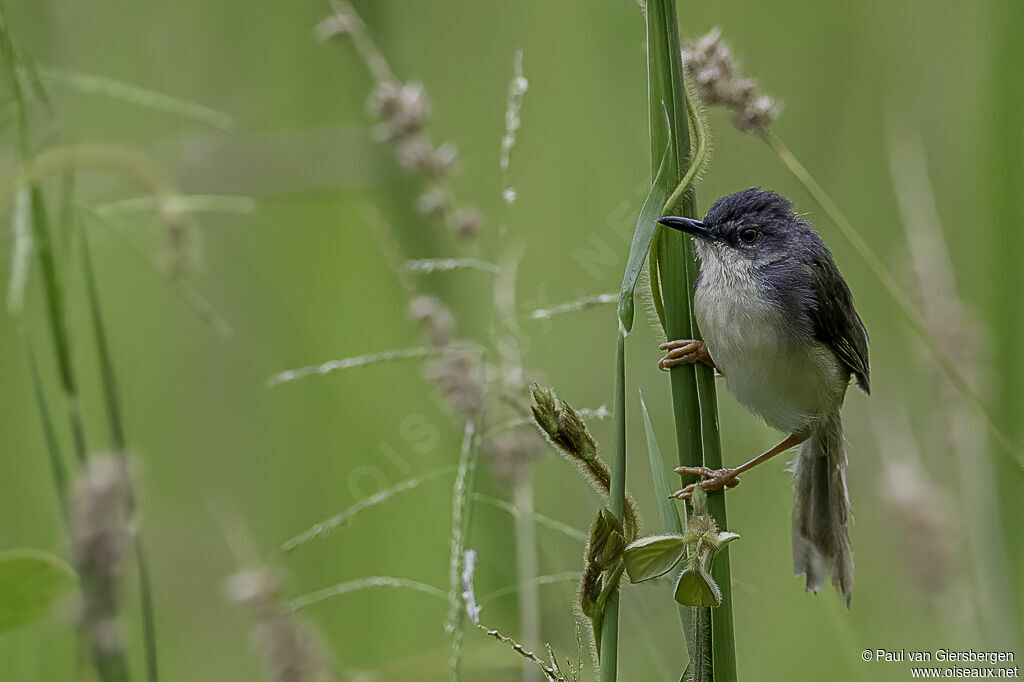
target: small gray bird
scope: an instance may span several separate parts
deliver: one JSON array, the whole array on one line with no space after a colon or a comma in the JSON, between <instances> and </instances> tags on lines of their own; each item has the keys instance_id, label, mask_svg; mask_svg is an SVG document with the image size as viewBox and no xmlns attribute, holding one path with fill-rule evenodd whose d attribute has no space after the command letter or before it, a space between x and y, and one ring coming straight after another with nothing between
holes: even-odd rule
<instances>
[{"instance_id":1,"label":"small gray bird","mask_svg":"<svg viewBox=\"0 0 1024 682\"><path fill-rule=\"evenodd\" d=\"M704 467L679 467L676 472L699 475L705 491L737 486L740 474L792 447L802 445L793 465L795 499L792 525L794 574L805 575L807 588L817 592L829 575L849 605L854 567L848 532L849 502L845 474L847 462L843 441L840 412L851 376L865 392L869 392L868 335L853 305L852 295L821 238L807 221L796 218L788 200L773 192L752 188L718 199L702 221L670 216L659 219L660 224L691 234L701 264L694 294L694 312L704 340L677 340L661 345L667 353L658 364L663 369L699 361L720 370L736 399L774 428L790 435L778 445L738 467L711 471ZM675 497L688 498L696 484L676 492Z\"/></svg>"}]
</instances>

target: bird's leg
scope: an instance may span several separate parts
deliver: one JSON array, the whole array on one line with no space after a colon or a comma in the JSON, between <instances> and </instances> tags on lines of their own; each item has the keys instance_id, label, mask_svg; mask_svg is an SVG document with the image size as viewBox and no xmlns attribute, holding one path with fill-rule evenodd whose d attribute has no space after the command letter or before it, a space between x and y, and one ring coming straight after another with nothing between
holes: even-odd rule
<instances>
[{"instance_id":1,"label":"bird's leg","mask_svg":"<svg viewBox=\"0 0 1024 682\"><path fill-rule=\"evenodd\" d=\"M810 436L809 432L792 434L777 445L740 466L735 468L727 468L712 470L707 467L698 467L680 466L675 469L676 473L683 474L700 475L703 480L699 483L705 491L711 491L723 488L732 488L740 483L739 475L768 460L780 453L804 442ZM688 499L697 485L695 482L672 494L672 497L679 499Z\"/></svg>"},{"instance_id":2,"label":"bird's leg","mask_svg":"<svg viewBox=\"0 0 1024 682\"><path fill-rule=\"evenodd\" d=\"M677 365L693 364L699 361L714 369L717 367L708 352L705 342L701 340L677 340L667 342L660 345L658 349L669 352L658 362L659 369L666 370Z\"/></svg>"}]
</instances>

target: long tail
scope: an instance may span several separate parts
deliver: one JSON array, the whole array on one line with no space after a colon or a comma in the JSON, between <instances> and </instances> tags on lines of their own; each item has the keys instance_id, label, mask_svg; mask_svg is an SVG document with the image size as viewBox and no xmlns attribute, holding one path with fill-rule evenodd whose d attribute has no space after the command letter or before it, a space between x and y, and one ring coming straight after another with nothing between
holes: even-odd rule
<instances>
[{"instance_id":1,"label":"long tail","mask_svg":"<svg viewBox=\"0 0 1024 682\"><path fill-rule=\"evenodd\" d=\"M802 445L793 466L795 499L792 523L793 537L793 559L795 576L805 575L807 589L817 592L824 584L828 574L832 573L832 581L849 605L854 581L854 565L848 530L850 507L845 474L847 460L843 442L841 421L838 413L818 423L810 438Z\"/></svg>"}]
</instances>

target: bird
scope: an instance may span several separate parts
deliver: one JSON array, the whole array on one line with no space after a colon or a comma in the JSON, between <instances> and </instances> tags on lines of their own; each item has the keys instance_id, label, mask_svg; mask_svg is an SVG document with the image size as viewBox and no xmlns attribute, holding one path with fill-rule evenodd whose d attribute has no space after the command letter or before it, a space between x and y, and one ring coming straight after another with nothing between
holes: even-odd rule
<instances>
[{"instance_id":1,"label":"bird","mask_svg":"<svg viewBox=\"0 0 1024 682\"><path fill-rule=\"evenodd\" d=\"M781 443L736 468L678 467L677 473L700 476L699 483L705 491L736 487L742 474L792 447L800 447L792 464L794 494L792 529L794 575L806 577L806 588L817 593L829 576L849 607L854 581L854 564L849 535L851 508L846 479L847 458L840 414L851 379L870 395L869 338L854 305L851 291L824 242L809 221L796 216L789 200L775 192L752 187L716 200L703 220L665 215L658 223L691 235L699 266L693 294L693 311L702 339L675 339L659 346L666 353L658 365L663 369L702 361L724 376L728 389L736 399L770 426L788 435ZM695 482L672 496L686 500L696 487Z\"/></svg>"}]
</instances>

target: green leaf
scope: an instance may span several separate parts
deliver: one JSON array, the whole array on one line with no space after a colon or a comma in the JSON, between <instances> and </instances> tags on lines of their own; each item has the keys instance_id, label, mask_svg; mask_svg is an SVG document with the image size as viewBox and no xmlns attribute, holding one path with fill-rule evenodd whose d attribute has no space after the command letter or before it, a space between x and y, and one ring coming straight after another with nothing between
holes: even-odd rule
<instances>
[{"instance_id":1,"label":"green leaf","mask_svg":"<svg viewBox=\"0 0 1024 682\"><path fill-rule=\"evenodd\" d=\"M716 607L721 605L722 601L721 591L710 575L701 570L690 567L683 571L680 575L675 588L675 597L676 601L687 606L700 607Z\"/></svg>"},{"instance_id":2,"label":"green leaf","mask_svg":"<svg viewBox=\"0 0 1024 682\"><path fill-rule=\"evenodd\" d=\"M641 390L640 395L641 410L643 415L651 473L658 505L662 532L668 534L674 533L683 534L683 527L675 505L670 497L671 490L664 470L665 466L661 450L657 442L652 423Z\"/></svg>"},{"instance_id":3,"label":"green leaf","mask_svg":"<svg viewBox=\"0 0 1024 682\"><path fill-rule=\"evenodd\" d=\"M632 543L626 547L623 557L627 574L633 583L641 582L662 576L669 571L682 559L686 545L685 538L681 535L661 535L644 537Z\"/></svg>"},{"instance_id":4,"label":"green leaf","mask_svg":"<svg viewBox=\"0 0 1024 682\"><path fill-rule=\"evenodd\" d=\"M656 439L652 422L641 391L640 400L648 446L648 450L651 473L658 505L662 532L668 534L683 534L684 527L674 502L670 497L670 488L665 471L665 466L662 453ZM678 608L682 630L689 652L694 652L696 635L693 610L680 604ZM651 282L653 291L658 287L658 277L656 272L652 271ZM660 303L660 293L655 292L655 301ZM655 267L657 258L650 258L650 264ZM688 665L686 670L690 673L692 678L692 666ZM663 311L660 315L663 320Z\"/></svg>"},{"instance_id":5,"label":"green leaf","mask_svg":"<svg viewBox=\"0 0 1024 682\"><path fill-rule=\"evenodd\" d=\"M73 589L76 583L76 575L72 568L57 556L39 550L20 549L0 552L0 633L16 628L32 621L48 612L58 598Z\"/></svg>"},{"instance_id":6,"label":"green leaf","mask_svg":"<svg viewBox=\"0 0 1024 682\"><path fill-rule=\"evenodd\" d=\"M667 181L672 138L670 127L666 119L667 140L658 169L649 192L638 217L623 279L618 306L618 317L627 334L631 331L634 318L634 291L638 277L649 255L653 239L658 226L657 220L662 214L662 209L668 196Z\"/></svg>"}]
</instances>

